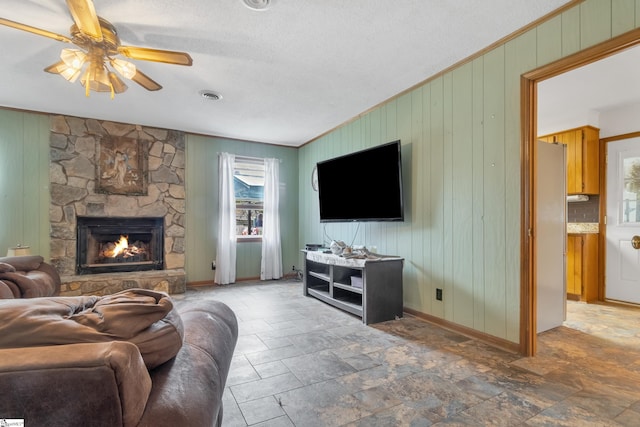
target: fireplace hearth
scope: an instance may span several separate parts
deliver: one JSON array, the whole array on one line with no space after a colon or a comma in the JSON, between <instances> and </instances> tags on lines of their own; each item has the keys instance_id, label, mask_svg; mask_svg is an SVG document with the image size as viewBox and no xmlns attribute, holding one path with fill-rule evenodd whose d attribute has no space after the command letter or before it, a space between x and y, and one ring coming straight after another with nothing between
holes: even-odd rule
<instances>
[{"instance_id":1,"label":"fireplace hearth","mask_svg":"<svg viewBox=\"0 0 640 427\"><path fill-rule=\"evenodd\" d=\"M163 227L165 219L154 217L77 217L77 238L76 273L80 275L91 274L156 270L164 270Z\"/></svg>"}]
</instances>

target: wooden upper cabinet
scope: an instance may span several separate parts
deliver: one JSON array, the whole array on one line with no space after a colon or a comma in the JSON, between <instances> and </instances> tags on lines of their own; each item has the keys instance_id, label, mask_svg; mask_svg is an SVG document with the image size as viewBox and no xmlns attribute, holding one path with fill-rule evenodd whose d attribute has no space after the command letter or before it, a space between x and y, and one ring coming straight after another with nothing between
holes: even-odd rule
<instances>
[{"instance_id":1,"label":"wooden upper cabinet","mask_svg":"<svg viewBox=\"0 0 640 427\"><path fill-rule=\"evenodd\" d=\"M599 129L589 126L577 128L550 135L539 137L540 140L551 143L557 142L567 145L567 194L599 194Z\"/></svg>"}]
</instances>

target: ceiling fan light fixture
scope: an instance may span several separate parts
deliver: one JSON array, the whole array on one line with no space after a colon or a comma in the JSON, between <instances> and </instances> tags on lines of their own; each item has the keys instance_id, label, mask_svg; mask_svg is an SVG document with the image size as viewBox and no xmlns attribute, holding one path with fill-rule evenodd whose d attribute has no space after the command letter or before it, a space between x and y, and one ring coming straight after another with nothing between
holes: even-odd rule
<instances>
[{"instance_id":1,"label":"ceiling fan light fixture","mask_svg":"<svg viewBox=\"0 0 640 427\"><path fill-rule=\"evenodd\" d=\"M126 91L128 87L127 86L114 72L109 72L108 74L109 80L115 93L122 93Z\"/></svg>"},{"instance_id":2,"label":"ceiling fan light fixture","mask_svg":"<svg viewBox=\"0 0 640 427\"><path fill-rule=\"evenodd\" d=\"M111 92L113 88L107 70L103 64L92 62L83 76L80 83L85 87L88 95L90 90L97 92Z\"/></svg>"},{"instance_id":3,"label":"ceiling fan light fixture","mask_svg":"<svg viewBox=\"0 0 640 427\"><path fill-rule=\"evenodd\" d=\"M81 73L82 69L78 69L70 67L63 61L59 61L59 62L47 67L44 71L54 74L58 74L62 76L66 80L73 83L77 80Z\"/></svg>"},{"instance_id":4,"label":"ceiling fan light fixture","mask_svg":"<svg viewBox=\"0 0 640 427\"><path fill-rule=\"evenodd\" d=\"M269 9L273 2L273 0L242 0L243 4L247 7L253 10L258 11L263 11Z\"/></svg>"},{"instance_id":5,"label":"ceiling fan light fixture","mask_svg":"<svg viewBox=\"0 0 640 427\"><path fill-rule=\"evenodd\" d=\"M113 58L109 60L111 65L119 74L128 79L132 79L135 75L137 71L136 67L133 63L117 58Z\"/></svg>"},{"instance_id":6,"label":"ceiling fan light fixture","mask_svg":"<svg viewBox=\"0 0 640 427\"><path fill-rule=\"evenodd\" d=\"M72 49L66 48L62 49L60 57L67 66L74 69L79 70L83 67L87 59L87 55L83 51L76 49Z\"/></svg>"}]
</instances>

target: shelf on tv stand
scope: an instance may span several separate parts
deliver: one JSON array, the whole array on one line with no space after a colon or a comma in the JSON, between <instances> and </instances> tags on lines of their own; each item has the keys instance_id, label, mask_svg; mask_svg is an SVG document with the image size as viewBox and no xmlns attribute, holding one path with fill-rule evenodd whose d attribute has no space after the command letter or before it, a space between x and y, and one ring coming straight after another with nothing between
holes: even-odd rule
<instances>
[{"instance_id":1,"label":"shelf on tv stand","mask_svg":"<svg viewBox=\"0 0 640 427\"><path fill-rule=\"evenodd\" d=\"M403 316L402 287L402 278L403 258L386 256L374 259L348 259L331 254L302 250L305 257L304 264L304 282L303 293L338 308L362 318L363 323L367 324L396 319ZM351 285L352 277L361 278L361 287Z\"/></svg>"}]
</instances>

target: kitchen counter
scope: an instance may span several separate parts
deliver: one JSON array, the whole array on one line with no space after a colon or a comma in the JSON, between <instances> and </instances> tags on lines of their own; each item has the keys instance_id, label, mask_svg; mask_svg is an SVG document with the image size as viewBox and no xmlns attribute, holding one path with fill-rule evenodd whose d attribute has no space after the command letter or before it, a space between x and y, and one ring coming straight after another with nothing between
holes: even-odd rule
<instances>
[{"instance_id":1,"label":"kitchen counter","mask_svg":"<svg viewBox=\"0 0 640 427\"><path fill-rule=\"evenodd\" d=\"M599 223L567 223L567 234L599 234Z\"/></svg>"}]
</instances>

